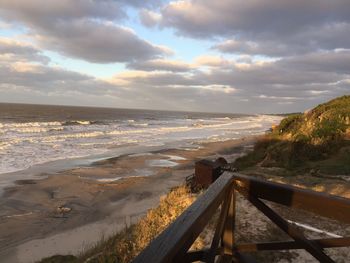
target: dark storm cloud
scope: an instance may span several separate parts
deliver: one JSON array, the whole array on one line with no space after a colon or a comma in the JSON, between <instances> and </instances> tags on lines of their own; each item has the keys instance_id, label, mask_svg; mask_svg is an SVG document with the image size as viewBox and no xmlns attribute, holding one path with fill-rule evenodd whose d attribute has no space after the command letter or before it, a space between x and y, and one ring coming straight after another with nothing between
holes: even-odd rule
<instances>
[{"instance_id":1,"label":"dark storm cloud","mask_svg":"<svg viewBox=\"0 0 350 263\"><path fill-rule=\"evenodd\" d=\"M140 38L131 30L117 25L116 22L126 17L124 10L125 5L129 5L142 6L140 1L114 1L110 0L96 1L90 1L82 0L70 1L66 0L58 1L51 0L47 1L31 0L25 1L13 0L9 1L5 0L0 5L0 16L9 21L19 22L30 29L30 33L38 42L42 47L60 52L62 54L98 63L127 62L148 59L158 57L166 54L170 51L158 46L156 46ZM149 5L152 1L146 1L142 5Z\"/></svg>"}]
</instances>

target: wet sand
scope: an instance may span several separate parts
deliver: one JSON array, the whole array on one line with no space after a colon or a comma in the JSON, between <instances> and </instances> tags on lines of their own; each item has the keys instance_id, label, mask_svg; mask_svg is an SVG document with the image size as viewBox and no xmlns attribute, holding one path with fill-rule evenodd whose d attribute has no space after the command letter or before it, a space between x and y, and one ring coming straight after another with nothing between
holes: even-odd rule
<instances>
[{"instance_id":1,"label":"wet sand","mask_svg":"<svg viewBox=\"0 0 350 263\"><path fill-rule=\"evenodd\" d=\"M0 257L3 262L34 262L42 258L56 254L76 254L126 226L136 221L150 209L158 204L160 196L166 194L171 188L183 183L186 177L194 172L194 161L204 158L214 159L220 156L226 157L228 161L232 161L252 146L257 137L250 137L242 139L202 144L199 149L173 149L161 150L150 153L138 153L102 160L88 166L62 171L52 175L42 174L42 180L18 180L15 186L6 188L0 200Z\"/></svg>"}]
</instances>

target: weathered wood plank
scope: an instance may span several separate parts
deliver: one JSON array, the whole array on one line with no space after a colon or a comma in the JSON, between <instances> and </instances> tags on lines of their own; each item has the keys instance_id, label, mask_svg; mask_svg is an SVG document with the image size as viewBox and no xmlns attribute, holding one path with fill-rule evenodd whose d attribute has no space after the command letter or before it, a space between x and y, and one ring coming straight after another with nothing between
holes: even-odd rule
<instances>
[{"instance_id":1,"label":"weathered wood plank","mask_svg":"<svg viewBox=\"0 0 350 263\"><path fill-rule=\"evenodd\" d=\"M222 238L224 228L227 223L226 221L228 217L231 217L231 214L229 210L231 206L231 202L232 203L234 204L232 198L233 193L233 189L232 188L228 191L226 192L229 193L225 196L224 201L222 205L220 215L218 219L218 223L216 228L209 252L206 254L205 261L206 262L210 263L215 261L215 257L217 254L217 248L219 247L220 241Z\"/></svg>"},{"instance_id":2,"label":"weathered wood plank","mask_svg":"<svg viewBox=\"0 0 350 263\"><path fill-rule=\"evenodd\" d=\"M186 253L182 260L183 263L187 263L199 261L203 261L202 260L209 251L210 250L201 250L199 251L191 251Z\"/></svg>"},{"instance_id":3,"label":"weathered wood plank","mask_svg":"<svg viewBox=\"0 0 350 263\"><path fill-rule=\"evenodd\" d=\"M234 234L235 232L235 225L236 205L236 191L233 190L230 197L231 199L227 217L226 219L224 232L222 236L222 245L224 254L231 254L233 253L235 238Z\"/></svg>"},{"instance_id":4,"label":"weathered wood plank","mask_svg":"<svg viewBox=\"0 0 350 263\"><path fill-rule=\"evenodd\" d=\"M275 250L304 249L304 247L300 244L294 241L286 241L282 242L270 242L264 243L238 244L236 247L237 250L243 252L252 252L268 250ZM334 238L320 239L316 239L310 240L313 242L317 244L322 248L343 247L345 247L350 246L350 237L345 237L347 238Z\"/></svg>"},{"instance_id":5,"label":"weathered wood plank","mask_svg":"<svg viewBox=\"0 0 350 263\"><path fill-rule=\"evenodd\" d=\"M269 207L263 202L256 197L251 194L248 194L244 192L240 192L245 195L248 200L259 210L273 222L281 229L291 237L298 243L303 246L305 250L306 250L317 259L321 262L328 263L334 263L334 261L327 255L323 252L322 248L315 243L310 240L306 239L302 232L301 232L296 228L285 220Z\"/></svg>"},{"instance_id":6,"label":"weathered wood plank","mask_svg":"<svg viewBox=\"0 0 350 263\"><path fill-rule=\"evenodd\" d=\"M238 187L243 188L248 192L259 198L274 202L293 208L301 209L309 211L325 217L332 218L346 223L350 223L350 199L332 195L299 188L283 184L271 182L243 175L234 172L234 184ZM327 207L327 209L323 208Z\"/></svg>"},{"instance_id":7,"label":"weathered wood plank","mask_svg":"<svg viewBox=\"0 0 350 263\"><path fill-rule=\"evenodd\" d=\"M255 263L257 262L254 257L248 254L244 254L240 252L237 251L233 254L235 255L234 259L235 257L236 262L241 263Z\"/></svg>"},{"instance_id":8,"label":"weathered wood plank","mask_svg":"<svg viewBox=\"0 0 350 263\"><path fill-rule=\"evenodd\" d=\"M176 261L181 262L179 259L181 259L206 225L213 214L223 200L225 196L232 186L233 175L230 173L225 173L217 179L215 183L211 185L205 193L201 196L182 214L166 229L155 239L150 243L148 247L139 254L133 261L134 263L149 262L155 263Z\"/></svg>"}]
</instances>

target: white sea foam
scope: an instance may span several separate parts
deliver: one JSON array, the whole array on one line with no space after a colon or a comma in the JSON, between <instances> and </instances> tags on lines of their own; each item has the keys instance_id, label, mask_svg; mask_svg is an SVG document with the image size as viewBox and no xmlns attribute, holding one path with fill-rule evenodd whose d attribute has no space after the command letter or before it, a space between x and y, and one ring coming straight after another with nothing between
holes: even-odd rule
<instances>
[{"instance_id":1,"label":"white sea foam","mask_svg":"<svg viewBox=\"0 0 350 263\"><path fill-rule=\"evenodd\" d=\"M0 122L0 174L13 171L25 169L37 164L55 160L88 156L105 153L116 147L130 144L144 146L161 146L168 143L174 143L182 141L198 142L219 141L251 135L264 133L273 124L278 123L281 118L276 116L259 115L246 117L232 118L228 117L193 119L188 118L146 119L135 119L116 121L110 121L106 123L83 120L78 120L61 122L55 121L18 123Z\"/></svg>"},{"instance_id":2,"label":"white sea foam","mask_svg":"<svg viewBox=\"0 0 350 263\"><path fill-rule=\"evenodd\" d=\"M151 167L173 167L178 165L179 164L173 161L160 159L155 159L153 160L149 160L145 163Z\"/></svg>"}]
</instances>

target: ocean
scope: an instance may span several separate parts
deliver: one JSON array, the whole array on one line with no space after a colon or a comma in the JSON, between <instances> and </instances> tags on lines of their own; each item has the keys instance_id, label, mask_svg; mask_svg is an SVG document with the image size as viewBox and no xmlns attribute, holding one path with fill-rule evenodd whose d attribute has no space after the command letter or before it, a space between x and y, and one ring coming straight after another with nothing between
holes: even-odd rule
<instances>
[{"instance_id":1,"label":"ocean","mask_svg":"<svg viewBox=\"0 0 350 263\"><path fill-rule=\"evenodd\" d=\"M206 113L123 109L37 105L0 103L0 180L2 174L28 169L33 166L59 160L67 160L95 156L111 157L116 154L116 149L121 148L140 146L145 147L177 147L197 147L201 143L227 140L239 138L250 135L262 134L281 119L280 116Z\"/></svg>"}]
</instances>

